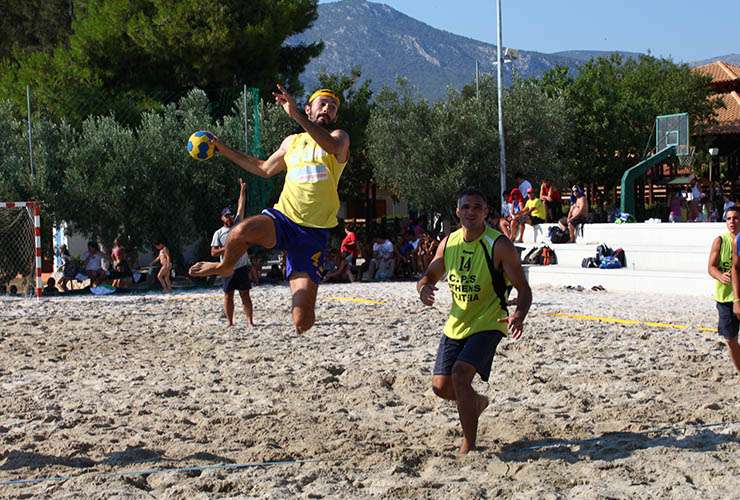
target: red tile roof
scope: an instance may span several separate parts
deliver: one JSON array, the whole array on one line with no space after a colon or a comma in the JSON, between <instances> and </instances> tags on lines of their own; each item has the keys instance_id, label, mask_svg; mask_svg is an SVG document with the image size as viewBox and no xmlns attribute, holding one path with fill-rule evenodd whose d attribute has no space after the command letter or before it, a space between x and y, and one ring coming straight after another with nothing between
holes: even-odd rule
<instances>
[{"instance_id":1,"label":"red tile roof","mask_svg":"<svg viewBox=\"0 0 740 500\"><path fill-rule=\"evenodd\" d=\"M711 63L694 68L694 71L696 71L712 77L712 82L713 84L736 81L740 82L740 66L734 65L718 60Z\"/></svg>"},{"instance_id":2,"label":"red tile roof","mask_svg":"<svg viewBox=\"0 0 740 500\"><path fill-rule=\"evenodd\" d=\"M723 61L719 60L694 68L694 71L710 76L713 81L709 84L718 92L712 97L721 99L725 107L716 111L717 124L708 128L706 133L715 134L740 134L740 66L730 64Z\"/></svg>"},{"instance_id":3,"label":"red tile roof","mask_svg":"<svg viewBox=\"0 0 740 500\"><path fill-rule=\"evenodd\" d=\"M719 96L724 103L725 107L717 110L716 115L718 121L717 125L708 128L706 132L711 133L728 134L726 133L736 134L740 133L740 93L734 91Z\"/></svg>"}]
</instances>

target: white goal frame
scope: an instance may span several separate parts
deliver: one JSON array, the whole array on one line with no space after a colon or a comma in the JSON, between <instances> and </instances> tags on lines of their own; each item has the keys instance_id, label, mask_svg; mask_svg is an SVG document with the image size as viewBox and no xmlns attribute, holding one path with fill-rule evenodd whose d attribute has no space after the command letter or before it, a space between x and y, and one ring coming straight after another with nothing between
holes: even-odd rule
<instances>
[{"instance_id":1,"label":"white goal frame","mask_svg":"<svg viewBox=\"0 0 740 500\"><path fill-rule=\"evenodd\" d=\"M4 202L0 201L0 208L25 208L29 210L32 215L34 230L35 277L35 294L37 298L41 297L42 291L42 268L41 245L41 233L40 210L40 206L38 202L31 201L21 202Z\"/></svg>"}]
</instances>

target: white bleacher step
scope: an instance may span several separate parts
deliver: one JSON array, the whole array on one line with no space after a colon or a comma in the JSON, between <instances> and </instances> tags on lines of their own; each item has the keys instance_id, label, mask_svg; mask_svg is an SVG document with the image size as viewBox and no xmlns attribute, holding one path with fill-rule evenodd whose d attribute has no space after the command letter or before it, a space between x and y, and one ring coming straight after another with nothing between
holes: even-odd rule
<instances>
[{"instance_id":1,"label":"white bleacher step","mask_svg":"<svg viewBox=\"0 0 740 500\"><path fill-rule=\"evenodd\" d=\"M576 238L577 243L604 243L613 248L620 247L625 248L630 245L641 245L660 246L666 248L690 246L709 247L716 236L727 231L725 223L662 223L658 224L638 223L621 224L607 223L585 224L583 231L583 235ZM549 228L557 224L545 223L540 225L537 237L538 242L549 242L548 234ZM524 243L534 243L534 232L531 226L525 226Z\"/></svg>"},{"instance_id":2,"label":"white bleacher step","mask_svg":"<svg viewBox=\"0 0 740 500\"><path fill-rule=\"evenodd\" d=\"M643 293L647 292L712 297L714 290L714 282L706 272L677 272L622 269L590 269L559 266L561 265L541 266L524 265L524 270L530 285L571 286L581 286L585 289L590 289L597 284L609 291L634 292Z\"/></svg>"},{"instance_id":3,"label":"white bleacher step","mask_svg":"<svg viewBox=\"0 0 740 500\"><path fill-rule=\"evenodd\" d=\"M696 246L668 247L656 245L626 245L621 247L625 252L627 267L632 270L667 271L697 273L706 272L709 253L709 246ZM580 268L583 260L588 257L595 257L598 244L553 244L545 243L553 249L557 258L558 266ZM530 249L540 244L517 244L526 248L521 255L525 255ZM613 250L619 247L609 245Z\"/></svg>"}]
</instances>

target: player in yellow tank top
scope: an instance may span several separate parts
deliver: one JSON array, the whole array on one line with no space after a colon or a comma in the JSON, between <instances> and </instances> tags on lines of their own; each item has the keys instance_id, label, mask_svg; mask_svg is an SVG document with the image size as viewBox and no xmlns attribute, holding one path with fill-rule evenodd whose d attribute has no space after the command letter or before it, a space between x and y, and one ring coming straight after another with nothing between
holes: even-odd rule
<instances>
[{"instance_id":1,"label":"player in yellow tank top","mask_svg":"<svg viewBox=\"0 0 740 500\"><path fill-rule=\"evenodd\" d=\"M708 264L708 274L716 280L714 297L718 314L718 333L726 343L730 358L736 370L740 375L740 345L737 340L740 329L740 280L737 275L740 264L737 254L737 240L740 234L740 207L733 206L726 211L726 224L727 232L715 238L711 246Z\"/></svg>"},{"instance_id":2,"label":"player in yellow tank top","mask_svg":"<svg viewBox=\"0 0 740 500\"><path fill-rule=\"evenodd\" d=\"M518 254L510 240L485 224L488 206L484 196L477 190L466 190L460 195L456 212L462 227L447 237L440 243L434 258L417 284L417 290L423 303L430 306L434 303L435 284L446 274L453 301L452 307L440 341L432 381L433 392L441 398L456 401L464 437L459 451L464 454L475 448L479 416L489 404L488 398L475 392L471 383L477 372L484 381L488 379L496 348L507 330L515 340L523 334L523 322L531 304L532 294L521 266ZM516 310L508 316L506 308L507 287L511 283L518 291Z\"/></svg>"},{"instance_id":3,"label":"player in yellow tank top","mask_svg":"<svg viewBox=\"0 0 740 500\"><path fill-rule=\"evenodd\" d=\"M282 86L278 85L278 91L273 93L275 100L291 118L303 128L304 132L286 137L279 148L266 161L247 155L230 148L217 139L212 140L217 151L249 173L267 178L286 171L286 183L277 205L245 220L232 229L221 262L200 262L189 268L192 276L231 275L238 259L254 244L268 249L278 248L287 252L287 271L293 298L292 319L297 332L302 333L311 328L315 320L315 305L317 290L323 271L322 265L328 239L327 229L337 225L336 215L339 205L337 190L339 179L349 158L350 136L343 130L330 128L337 118L340 102L339 95L328 89L320 89L313 93L302 110Z\"/></svg>"}]
</instances>

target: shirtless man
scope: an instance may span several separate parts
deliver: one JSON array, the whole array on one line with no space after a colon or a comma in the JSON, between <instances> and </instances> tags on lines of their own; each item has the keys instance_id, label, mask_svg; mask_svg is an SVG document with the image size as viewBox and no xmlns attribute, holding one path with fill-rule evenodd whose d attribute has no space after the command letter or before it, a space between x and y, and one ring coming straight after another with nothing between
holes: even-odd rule
<instances>
[{"instance_id":1,"label":"shirtless man","mask_svg":"<svg viewBox=\"0 0 740 500\"><path fill-rule=\"evenodd\" d=\"M569 243L575 243L576 230L577 226L586 223L589 210L588 201L582 188L575 184L572 188L572 203L567 217L567 221L570 238Z\"/></svg>"},{"instance_id":2,"label":"shirtless man","mask_svg":"<svg viewBox=\"0 0 740 500\"><path fill-rule=\"evenodd\" d=\"M433 391L439 397L456 402L463 433L463 440L459 450L462 455L475 448L479 417L489 404L488 397L475 392L471 384L477 372L484 381L488 380L497 345L509 332L514 340L523 335L523 323L532 301L532 293L521 266L518 254L510 240L498 231L486 225L488 206L484 197L478 190L466 190L460 195L456 212L462 227L445 238L438 246L434 258L417 284L420 301L429 306L434 304L435 285L445 274L452 297L452 306L439 344L432 382ZM516 310L509 315L507 309L508 293L512 284L518 291Z\"/></svg>"},{"instance_id":3,"label":"shirtless man","mask_svg":"<svg viewBox=\"0 0 740 500\"><path fill-rule=\"evenodd\" d=\"M276 205L240 223L231 231L221 262L198 262L189 269L192 276L232 275L235 264L251 245L258 245L267 249L276 248L287 252L286 276L289 280L292 293L292 319L297 332L302 333L310 329L315 321L315 304L318 286L324 274L323 267L328 241L328 230L338 224L336 215L340 205L337 188L339 180L349 158L350 136L343 130L330 128L337 118L340 102L339 96L329 89L320 89L313 93L302 111L282 86L278 85L278 91L272 94L283 109L305 132L288 136L268 159L264 160L235 151L216 138L211 139L217 151L246 171L262 177L271 177L286 171L284 188Z\"/></svg>"}]
</instances>

